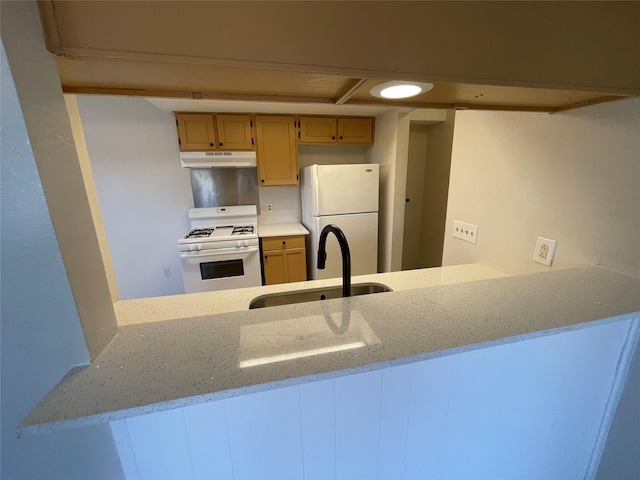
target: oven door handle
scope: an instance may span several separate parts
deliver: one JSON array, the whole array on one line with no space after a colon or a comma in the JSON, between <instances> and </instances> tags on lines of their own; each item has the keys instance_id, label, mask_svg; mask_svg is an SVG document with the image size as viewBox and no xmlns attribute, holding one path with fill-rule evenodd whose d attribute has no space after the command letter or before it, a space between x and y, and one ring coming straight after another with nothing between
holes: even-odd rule
<instances>
[{"instance_id":1,"label":"oven door handle","mask_svg":"<svg viewBox=\"0 0 640 480\"><path fill-rule=\"evenodd\" d=\"M235 254L242 255L246 253L251 253L260 251L258 246L251 246L249 247L239 247L216 249L209 249L205 250L195 251L180 252L183 257L190 258L194 258L207 256L209 257L219 255L224 255Z\"/></svg>"}]
</instances>

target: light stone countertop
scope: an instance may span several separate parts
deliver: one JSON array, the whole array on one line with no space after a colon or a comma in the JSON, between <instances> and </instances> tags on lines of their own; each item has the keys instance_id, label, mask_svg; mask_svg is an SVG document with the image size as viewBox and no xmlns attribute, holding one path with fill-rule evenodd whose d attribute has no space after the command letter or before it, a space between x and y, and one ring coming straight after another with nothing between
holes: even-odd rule
<instances>
[{"instance_id":1,"label":"light stone countertop","mask_svg":"<svg viewBox=\"0 0 640 480\"><path fill-rule=\"evenodd\" d=\"M91 366L72 369L19 426L21 435L93 424L257 392L389 367L623 319L640 318L640 280L592 266L419 288L363 296L125 326ZM408 278L420 273L398 272Z\"/></svg>"},{"instance_id":2,"label":"light stone countertop","mask_svg":"<svg viewBox=\"0 0 640 480\"><path fill-rule=\"evenodd\" d=\"M287 223L260 223L258 227L258 233L260 238L282 236L291 236L308 235L309 231L300 223L296 222L289 222Z\"/></svg>"},{"instance_id":3,"label":"light stone countertop","mask_svg":"<svg viewBox=\"0 0 640 480\"><path fill-rule=\"evenodd\" d=\"M273 293L331 286L341 285L341 278L314 280L292 283L199 293L119 301L115 306L118 324L120 326L182 318L193 318L214 314L248 310L250 302L258 296ZM481 280L506 276L506 274L479 264L462 265L357 276L352 277L352 284L371 282L381 283L388 286L394 291Z\"/></svg>"}]
</instances>

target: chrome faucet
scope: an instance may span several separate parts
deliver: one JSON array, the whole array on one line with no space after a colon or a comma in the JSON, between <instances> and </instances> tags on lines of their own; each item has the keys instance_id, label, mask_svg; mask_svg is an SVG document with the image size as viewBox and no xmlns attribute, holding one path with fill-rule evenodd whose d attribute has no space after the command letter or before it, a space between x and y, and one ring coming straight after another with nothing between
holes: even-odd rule
<instances>
[{"instance_id":1,"label":"chrome faucet","mask_svg":"<svg viewBox=\"0 0 640 480\"><path fill-rule=\"evenodd\" d=\"M342 259L343 293L342 297L349 297L351 289L351 261L349 248L346 237L340 228L331 224L324 227L320 235L318 251L317 269L324 269L326 261L326 240L329 233L330 232L334 233L339 243L341 251Z\"/></svg>"}]
</instances>

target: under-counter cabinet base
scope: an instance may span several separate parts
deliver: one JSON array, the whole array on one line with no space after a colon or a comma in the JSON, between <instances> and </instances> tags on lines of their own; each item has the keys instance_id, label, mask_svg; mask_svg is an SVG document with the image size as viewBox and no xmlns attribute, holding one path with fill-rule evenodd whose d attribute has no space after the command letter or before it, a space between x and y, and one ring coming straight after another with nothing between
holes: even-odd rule
<instances>
[{"instance_id":1,"label":"under-counter cabinet base","mask_svg":"<svg viewBox=\"0 0 640 480\"><path fill-rule=\"evenodd\" d=\"M302 281L307 281L306 257L305 240L304 236L290 236L286 237L276 237L262 238L262 257L264 276L264 284L269 285Z\"/></svg>"}]
</instances>

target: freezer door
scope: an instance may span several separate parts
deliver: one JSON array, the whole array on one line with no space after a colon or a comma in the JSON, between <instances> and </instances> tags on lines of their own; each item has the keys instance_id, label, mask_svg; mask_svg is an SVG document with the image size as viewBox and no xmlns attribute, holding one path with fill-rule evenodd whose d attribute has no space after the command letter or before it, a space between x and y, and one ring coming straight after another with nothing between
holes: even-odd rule
<instances>
[{"instance_id":1,"label":"freezer door","mask_svg":"<svg viewBox=\"0 0 640 480\"><path fill-rule=\"evenodd\" d=\"M378 213L366 213L365 214L345 215L318 217L316 235L319 242L320 231L327 225L333 224L339 227L344 233L348 243L351 257L351 275L359 275L377 273L378 227ZM342 259L339 244L334 234L330 233L326 244L327 255L326 268L318 271L316 262L311 267L313 280L338 277L342 277ZM318 244L316 243L312 258L317 262L317 252Z\"/></svg>"},{"instance_id":2,"label":"freezer door","mask_svg":"<svg viewBox=\"0 0 640 480\"><path fill-rule=\"evenodd\" d=\"M315 200L317 216L355 213L378 212L379 194L379 164L350 164L348 165L315 165Z\"/></svg>"}]
</instances>

